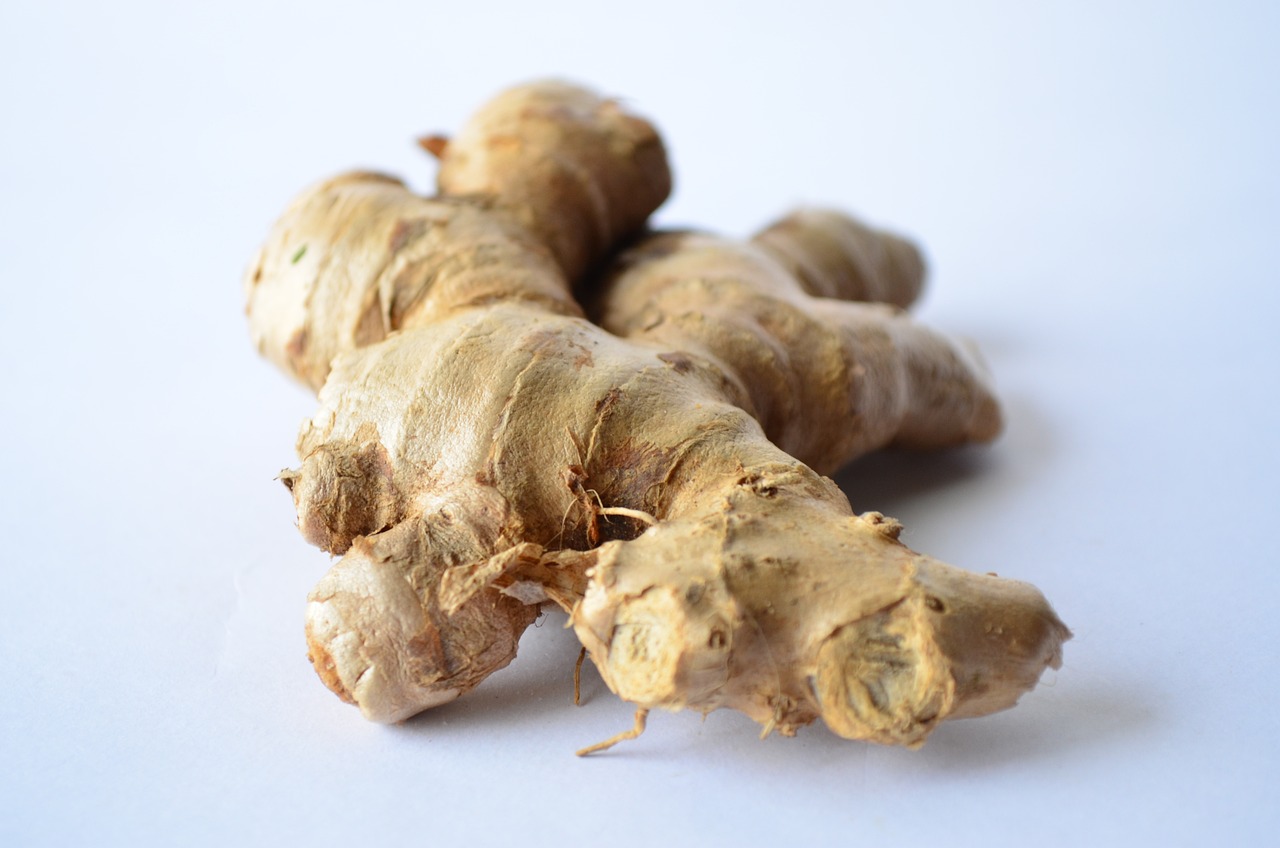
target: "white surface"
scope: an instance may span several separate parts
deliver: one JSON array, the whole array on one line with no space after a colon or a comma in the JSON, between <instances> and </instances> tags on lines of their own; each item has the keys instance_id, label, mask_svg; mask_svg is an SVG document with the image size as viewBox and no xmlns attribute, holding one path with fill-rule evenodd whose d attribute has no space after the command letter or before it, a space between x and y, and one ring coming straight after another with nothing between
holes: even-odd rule
<instances>
[{"instance_id":1,"label":"white surface","mask_svg":"<svg viewBox=\"0 0 1280 848\"><path fill-rule=\"evenodd\" d=\"M1262 844L1275 836L1280 749L1275 732L1278 461L1276 239L1280 232L1275 4L812 4L527 4L227 3L199 11L182 4L5 4L0 12L0 253L4 284L0 339L5 367L0 468L5 600L0 622L0 844L32 844L667 844ZM840 741L820 727L760 743L754 725L734 713L655 715L646 735L606 756L578 761L571 751L629 726L631 712L588 674L585 707L569 706L574 643L556 615L526 637L518 661L466 699L396 728L373 727L322 689L302 655L301 601L328 561L298 538L276 471L292 462L292 436L314 402L252 353L241 318L239 274L270 222L303 184L353 165L377 166L429 186L432 169L410 141L419 132L453 129L482 99L518 79L562 74L623 95L662 126L678 172L678 194L658 218L743 234L798 200L845 206L918 235L935 269L922 317L983 345L1008 403L1009 433L992 448L931 457L874 457L841 476L856 506L898 515L912 546L957 564L1037 582L1075 631L1064 666L1011 713L942 727L920 753Z\"/></svg>"}]
</instances>

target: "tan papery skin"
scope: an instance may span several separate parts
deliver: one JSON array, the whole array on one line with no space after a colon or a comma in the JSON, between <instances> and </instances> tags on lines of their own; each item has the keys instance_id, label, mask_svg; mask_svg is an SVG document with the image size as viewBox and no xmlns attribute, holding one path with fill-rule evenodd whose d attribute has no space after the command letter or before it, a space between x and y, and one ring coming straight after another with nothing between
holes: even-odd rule
<instances>
[{"instance_id":1,"label":"tan papery skin","mask_svg":"<svg viewBox=\"0 0 1280 848\"><path fill-rule=\"evenodd\" d=\"M422 141L440 160L439 197L423 199L389 176L353 172L313 186L287 208L245 276L251 331L262 353L319 394L320 409L298 436L299 468L284 472L307 540L341 557L311 593L306 617L310 656L325 684L373 720L392 723L459 696L514 658L519 638L545 602L561 605L611 690L641 708L737 709L786 735L819 717L840 736L916 746L944 718L981 715L1011 706L1059 659L1069 632L1036 589L1024 583L960 571L902 546L899 523L875 513L854 516L843 493L823 474L886 444L929 449L992 439L1001 428L999 408L976 354L915 322L902 311L919 293L925 266L912 244L828 210L797 211L743 244L700 233L643 233L644 222L671 190L663 144L651 125L610 100L565 83L533 83L499 94L453 138ZM572 296L576 284L593 322Z\"/></svg>"}]
</instances>

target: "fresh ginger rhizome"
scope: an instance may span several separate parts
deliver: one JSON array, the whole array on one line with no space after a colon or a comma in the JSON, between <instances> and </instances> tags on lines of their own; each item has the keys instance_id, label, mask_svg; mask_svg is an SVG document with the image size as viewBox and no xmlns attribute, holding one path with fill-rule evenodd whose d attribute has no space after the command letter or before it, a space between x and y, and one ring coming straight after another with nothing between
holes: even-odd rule
<instances>
[{"instance_id":1,"label":"fresh ginger rhizome","mask_svg":"<svg viewBox=\"0 0 1280 848\"><path fill-rule=\"evenodd\" d=\"M393 177L359 171L327 180L301 194L278 221L245 278L252 333L263 354L319 393L320 409L298 436L299 468L284 473L306 539L341 557L313 590L306 610L309 654L326 685L373 720L391 722L454 699L514 658L519 637L545 602L560 605L610 689L638 706L636 731L650 708L735 709L786 735L819 717L839 736L917 746L942 719L980 715L1012 706L1060 656L1069 633L1037 590L1027 584L958 570L904 547L897 522L873 512L858 517L825 473L883 445L938 448L994 438L1002 424L984 370L971 351L916 323L903 310L919 292L925 267L912 244L831 211L798 211L742 243L693 232L646 233L645 222L671 190L664 146L651 124L575 85L541 83L511 89L482 108L456 137L423 142L440 159L438 197L418 197Z\"/></svg>"}]
</instances>

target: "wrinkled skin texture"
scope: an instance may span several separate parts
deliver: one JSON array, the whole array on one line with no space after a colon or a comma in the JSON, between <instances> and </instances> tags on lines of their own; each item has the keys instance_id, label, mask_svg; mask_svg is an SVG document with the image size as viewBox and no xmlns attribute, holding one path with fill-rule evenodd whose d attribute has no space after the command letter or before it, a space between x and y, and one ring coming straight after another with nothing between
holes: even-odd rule
<instances>
[{"instance_id":1,"label":"wrinkled skin texture","mask_svg":"<svg viewBox=\"0 0 1280 848\"><path fill-rule=\"evenodd\" d=\"M359 172L328 180L300 196L277 224L246 277L251 327L262 352L319 393L320 409L299 436L300 468L285 473L306 539L342 557L310 595L307 630L311 658L325 683L375 721L395 721L457 697L513 659L520 634L544 601L561 605L611 689L642 708L736 709L785 734L820 717L840 736L916 746L940 720L1006 709L1056 663L1068 632L1034 587L954 569L901 546L896 522L874 514L854 517L843 494L821 474L884 445L931 448L992 439L1001 426L998 407L974 354L910 320L901 310L920 290L924 266L912 245L831 212L797 212L743 244L694 233L638 234L671 186L661 142L650 124L578 87L538 83L509 91L488 104L453 140L431 138L423 144L441 157L440 198L420 198L389 177ZM627 239L632 244L601 273L587 273ZM589 321L570 292L576 283L588 303Z\"/></svg>"}]
</instances>

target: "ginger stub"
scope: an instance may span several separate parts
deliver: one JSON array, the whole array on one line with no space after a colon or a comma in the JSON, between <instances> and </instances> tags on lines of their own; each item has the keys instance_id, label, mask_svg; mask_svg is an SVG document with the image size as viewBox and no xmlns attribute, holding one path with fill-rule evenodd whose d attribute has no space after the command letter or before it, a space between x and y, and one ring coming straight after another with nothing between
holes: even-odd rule
<instances>
[{"instance_id":1,"label":"ginger stub","mask_svg":"<svg viewBox=\"0 0 1280 848\"><path fill-rule=\"evenodd\" d=\"M915 322L903 310L919 293L925 268L913 245L834 212L805 209L741 243L693 232L644 233L644 223L671 190L663 143L650 123L575 85L539 83L511 89L486 105L455 138L423 141L440 160L438 197L420 198L392 177L359 172L332 178L302 193L279 220L245 277L251 330L262 353L319 394L320 409L298 436L299 468L284 473L306 539L341 557L313 590L306 610L309 654L325 684L375 721L397 721L460 696L514 658L520 636L545 602L560 605L611 690L639 707L637 730L648 708L737 709L786 735L819 717L840 736L916 746L945 718L981 715L1012 706L1060 656L1069 633L1037 590L1024 583L963 572L904 547L897 522L872 512L858 517L826 473L880 446L935 448L993 439L1001 427L999 408L975 354Z\"/></svg>"}]
</instances>

